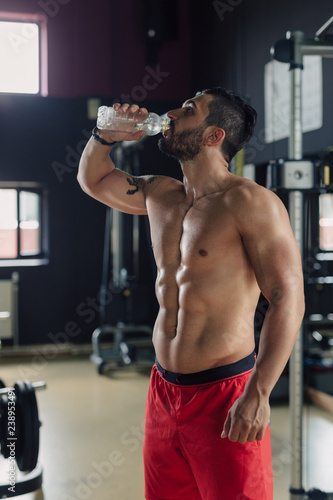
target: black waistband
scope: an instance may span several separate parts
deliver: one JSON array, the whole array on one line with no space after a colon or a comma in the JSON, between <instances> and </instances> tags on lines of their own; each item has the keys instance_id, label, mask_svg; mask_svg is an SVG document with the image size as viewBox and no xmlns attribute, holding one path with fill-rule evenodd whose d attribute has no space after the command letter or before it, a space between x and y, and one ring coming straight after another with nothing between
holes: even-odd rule
<instances>
[{"instance_id":1,"label":"black waistband","mask_svg":"<svg viewBox=\"0 0 333 500\"><path fill-rule=\"evenodd\" d=\"M244 373L252 369L255 363L255 351L248 356L234 363L227 365L198 372L187 374L176 373L163 369L156 359L156 366L163 378L167 381L177 385L198 385L225 379Z\"/></svg>"}]
</instances>

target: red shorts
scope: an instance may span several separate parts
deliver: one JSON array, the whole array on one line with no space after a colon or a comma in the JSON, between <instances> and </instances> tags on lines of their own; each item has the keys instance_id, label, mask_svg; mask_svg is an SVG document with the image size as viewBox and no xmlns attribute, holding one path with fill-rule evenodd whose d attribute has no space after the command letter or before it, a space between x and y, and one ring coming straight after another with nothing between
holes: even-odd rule
<instances>
[{"instance_id":1,"label":"red shorts","mask_svg":"<svg viewBox=\"0 0 333 500\"><path fill-rule=\"evenodd\" d=\"M163 370L157 363L153 366L146 407L144 446L145 496L147 500L273 500L273 482L271 458L270 435L268 426L263 440L243 444L231 442L228 438L222 439L221 434L228 411L235 401L243 392L254 363L254 354L234 364L194 374L181 375Z\"/></svg>"}]
</instances>

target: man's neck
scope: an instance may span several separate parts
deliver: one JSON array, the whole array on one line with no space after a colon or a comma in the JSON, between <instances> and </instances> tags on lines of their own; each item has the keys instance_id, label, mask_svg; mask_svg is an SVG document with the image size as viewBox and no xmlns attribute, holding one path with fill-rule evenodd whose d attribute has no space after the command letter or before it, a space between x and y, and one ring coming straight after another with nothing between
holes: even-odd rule
<instances>
[{"instance_id":1,"label":"man's neck","mask_svg":"<svg viewBox=\"0 0 333 500\"><path fill-rule=\"evenodd\" d=\"M228 169L228 164L224 159L218 158L209 158L200 154L193 161L181 163L181 167L183 172L183 181L185 189L186 197L189 201L192 204L200 198L214 193L223 191L229 184L231 175Z\"/></svg>"}]
</instances>

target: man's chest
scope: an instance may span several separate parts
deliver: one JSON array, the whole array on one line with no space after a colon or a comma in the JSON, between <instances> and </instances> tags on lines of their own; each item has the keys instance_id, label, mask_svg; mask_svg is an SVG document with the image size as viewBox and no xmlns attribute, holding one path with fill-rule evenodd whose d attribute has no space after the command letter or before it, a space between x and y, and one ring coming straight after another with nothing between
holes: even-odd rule
<instances>
[{"instance_id":1,"label":"man's chest","mask_svg":"<svg viewBox=\"0 0 333 500\"><path fill-rule=\"evenodd\" d=\"M152 244L157 264L184 265L205 265L220 260L238 247L242 247L242 243L232 215L222 203L201 199L190 207L182 203L154 205L150 206L149 215Z\"/></svg>"}]
</instances>

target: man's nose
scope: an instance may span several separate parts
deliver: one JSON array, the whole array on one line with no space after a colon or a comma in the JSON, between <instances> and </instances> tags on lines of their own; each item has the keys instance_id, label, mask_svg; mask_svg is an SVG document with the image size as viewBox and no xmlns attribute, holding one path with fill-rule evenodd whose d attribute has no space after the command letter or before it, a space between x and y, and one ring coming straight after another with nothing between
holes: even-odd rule
<instances>
[{"instance_id":1,"label":"man's nose","mask_svg":"<svg viewBox=\"0 0 333 500\"><path fill-rule=\"evenodd\" d=\"M167 113L167 117L171 119L172 120L176 120L178 119L179 111L181 110L174 109L176 110L172 110Z\"/></svg>"}]
</instances>

